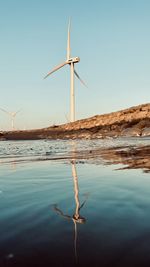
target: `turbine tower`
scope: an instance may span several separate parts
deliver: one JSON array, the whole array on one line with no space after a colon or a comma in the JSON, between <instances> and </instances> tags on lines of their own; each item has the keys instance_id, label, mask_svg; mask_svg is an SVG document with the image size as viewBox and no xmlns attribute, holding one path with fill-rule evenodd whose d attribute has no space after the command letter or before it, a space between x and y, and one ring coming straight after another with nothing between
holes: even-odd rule
<instances>
[{"instance_id":1,"label":"turbine tower","mask_svg":"<svg viewBox=\"0 0 150 267\"><path fill-rule=\"evenodd\" d=\"M66 61L63 63L57 66L48 73L44 78L44 79L46 78L54 72L58 70L68 64L69 64L70 68L71 77L70 78L71 83L70 86L70 121L73 122L75 121L75 99L74 82L74 74L75 74L77 78L81 81L82 84L86 86L84 82L80 77L76 71L74 67L74 64L79 62L80 60L80 58L78 57L71 57L70 39L70 26L71 24L69 19L68 29L68 33L67 48L67 54Z\"/></svg>"},{"instance_id":2,"label":"turbine tower","mask_svg":"<svg viewBox=\"0 0 150 267\"><path fill-rule=\"evenodd\" d=\"M7 114L11 117L11 126L12 130L15 130L14 124L14 120L18 112L20 112L20 110L19 110L16 112L9 112L1 108L0 109L1 110Z\"/></svg>"}]
</instances>

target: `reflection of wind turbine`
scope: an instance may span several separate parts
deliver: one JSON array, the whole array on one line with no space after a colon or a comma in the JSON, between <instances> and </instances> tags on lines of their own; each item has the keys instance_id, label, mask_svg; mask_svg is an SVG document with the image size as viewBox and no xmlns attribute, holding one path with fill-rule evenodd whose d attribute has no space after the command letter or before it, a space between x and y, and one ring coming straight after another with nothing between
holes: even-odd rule
<instances>
[{"instance_id":1,"label":"reflection of wind turbine","mask_svg":"<svg viewBox=\"0 0 150 267\"><path fill-rule=\"evenodd\" d=\"M1 108L0 109L1 110L7 114L11 116L11 124L12 130L15 130L14 125L14 120L18 112L20 112L20 110L19 110L16 112L9 112Z\"/></svg>"},{"instance_id":2,"label":"reflection of wind turbine","mask_svg":"<svg viewBox=\"0 0 150 267\"><path fill-rule=\"evenodd\" d=\"M65 218L73 221L74 225L74 240L75 258L77 263L78 258L77 257L77 223L84 224L86 221L86 219L80 215L80 211L82 207L83 207L86 202L88 195L86 195L86 198L82 204L80 206L79 195L79 191L78 180L76 168L76 163L74 159L71 162L72 168L72 172L74 184L74 195L76 207L73 216L67 215L62 212L63 211L58 208L57 204L53 205L54 210L60 215Z\"/></svg>"},{"instance_id":3,"label":"reflection of wind turbine","mask_svg":"<svg viewBox=\"0 0 150 267\"><path fill-rule=\"evenodd\" d=\"M80 58L78 57L71 57L70 39L70 21L69 19L68 32L67 50L67 58L65 62L57 66L48 73L44 78L44 79L46 78L54 72L66 65L68 64L70 65L71 77L71 95L70 116L70 121L73 122L75 121L75 101L74 84L74 73L76 76L81 82L83 84L86 86L85 84L78 74L74 68L74 64L79 62L80 60Z\"/></svg>"}]
</instances>

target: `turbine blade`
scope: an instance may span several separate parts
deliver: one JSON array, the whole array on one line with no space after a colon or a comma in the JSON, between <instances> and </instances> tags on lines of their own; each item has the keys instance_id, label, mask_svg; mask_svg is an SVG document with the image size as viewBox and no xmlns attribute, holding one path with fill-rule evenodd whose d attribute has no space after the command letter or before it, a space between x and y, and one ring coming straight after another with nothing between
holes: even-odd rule
<instances>
[{"instance_id":1,"label":"turbine blade","mask_svg":"<svg viewBox=\"0 0 150 267\"><path fill-rule=\"evenodd\" d=\"M53 69L51 69L53 70L49 72L44 78L45 79L54 72L58 70L63 67L63 66L67 64L67 62L65 62L57 66Z\"/></svg>"},{"instance_id":2,"label":"turbine blade","mask_svg":"<svg viewBox=\"0 0 150 267\"><path fill-rule=\"evenodd\" d=\"M1 108L0 109L0 110L8 114L11 114L9 112Z\"/></svg>"},{"instance_id":3,"label":"turbine blade","mask_svg":"<svg viewBox=\"0 0 150 267\"><path fill-rule=\"evenodd\" d=\"M85 83L78 74L74 68L74 73L76 76L85 87L87 87L87 85Z\"/></svg>"},{"instance_id":4,"label":"turbine blade","mask_svg":"<svg viewBox=\"0 0 150 267\"><path fill-rule=\"evenodd\" d=\"M69 18L68 29L68 33L67 46L67 61L70 57L70 31L71 21Z\"/></svg>"},{"instance_id":5,"label":"turbine blade","mask_svg":"<svg viewBox=\"0 0 150 267\"><path fill-rule=\"evenodd\" d=\"M65 114L65 117L67 121L67 123L70 123L70 121L67 114Z\"/></svg>"}]
</instances>

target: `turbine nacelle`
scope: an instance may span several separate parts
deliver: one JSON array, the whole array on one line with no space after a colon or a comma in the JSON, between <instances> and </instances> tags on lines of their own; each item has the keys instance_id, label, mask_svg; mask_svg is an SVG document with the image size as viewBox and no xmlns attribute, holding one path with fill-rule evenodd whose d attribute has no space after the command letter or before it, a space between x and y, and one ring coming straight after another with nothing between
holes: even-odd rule
<instances>
[{"instance_id":1,"label":"turbine nacelle","mask_svg":"<svg viewBox=\"0 0 150 267\"><path fill-rule=\"evenodd\" d=\"M74 58L70 58L65 62L68 64L74 63L78 63L80 60L80 58L78 57L72 57Z\"/></svg>"}]
</instances>

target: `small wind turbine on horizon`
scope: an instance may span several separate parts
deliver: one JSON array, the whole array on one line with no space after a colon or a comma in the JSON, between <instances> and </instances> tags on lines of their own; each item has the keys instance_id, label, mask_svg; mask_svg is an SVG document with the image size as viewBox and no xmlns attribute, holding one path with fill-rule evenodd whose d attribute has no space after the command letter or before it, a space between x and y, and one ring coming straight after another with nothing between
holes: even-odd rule
<instances>
[{"instance_id":1,"label":"small wind turbine on horizon","mask_svg":"<svg viewBox=\"0 0 150 267\"><path fill-rule=\"evenodd\" d=\"M0 109L2 111L11 117L11 126L12 130L15 130L14 124L14 120L16 116L20 111L19 109L17 112L10 112L5 110L1 108Z\"/></svg>"},{"instance_id":2,"label":"small wind turbine on horizon","mask_svg":"<svg viewBox=\"0 0 150 267\"><path fill-rule=\"evenodd\" d=\"M80 58L78 57L71 57L70 37L70 27L71 23L69 18L68 31L67 49L67 58L65 62L57 66L48 73L44 78L44 79L46 78L56 71L68 64L70 65L71 78L70 91L71 89L70 102L71 100L70 107L70 121L73 122L75 121L75 100L74 83L74 73L76 76L85 87L86 85L82 79L80 77L76 71L74 67L74 64L79 62L80 60Z\"/></svg>"}]
</instances>

